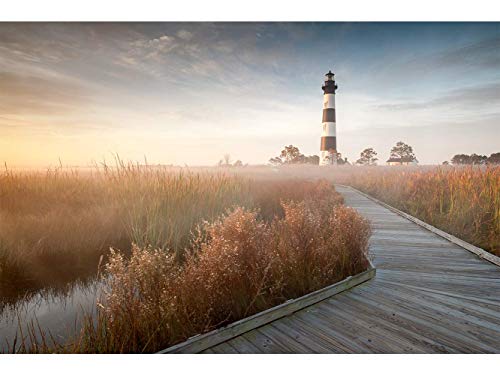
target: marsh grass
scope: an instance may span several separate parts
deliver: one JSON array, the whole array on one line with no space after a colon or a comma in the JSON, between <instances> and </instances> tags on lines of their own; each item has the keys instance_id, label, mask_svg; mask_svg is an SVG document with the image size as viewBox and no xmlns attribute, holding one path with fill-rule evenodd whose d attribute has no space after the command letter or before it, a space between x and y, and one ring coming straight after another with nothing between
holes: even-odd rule
<instances>
[{"instance_id":1,"label":"marsh grass","mask_svg":"<svg viewBox=\"0 0 500 375\"><path fill-rule=\"evenodd\" d=\"M40 172L18 173L8 170L0 174L0 304L11 303L43 289L66 290L68 282L84 281L95 276L99 259L108 257L110 248L118 248L126 256L130 255L132 242L142 248L149 246L166 251L180 259L189 248L192 234L201 222L214 220L229 208L236 206L259 210L259 218L267 221L284 214L280 200L301 200L319 187L304 179L292 176L275 176L267 171L256 177L215 168L194 170L131 164L125 164L118 157L114 166L104 165L81 171L58 168Z\"/></svg>"},{"instance_id":2,"label":"marsh grass","mask_svg":"<svg viewBox=\"0 0 500 375\"><path fill-rule=\"evenodd\" d=\"M119 165L115 168L105 167L82 173L74 171L51 170L44 173L13 173L8 171L0 176L0 288L3 300L15 299L20 295L47 287L62 287L69 281L95 274L99 258L108 255L110 247L117 247L128 253L132 242L142 246L151 246L177 253L183 250L189 242L190 232L203 219L212 219L234 204L249 205L248 184L241 178L222 174L173 171L167 168L150 168L131 165Z\"/></svg>"},{"instance_id":3,"label":"marsh grass","mask_svg":"<svg viewBox=\"0 0 500 375\"><path fill-rule=\"evenodd\" d=\"M280 204L283 214L265 218L258 210L235 206L213 221L205 221L193 237L189 249L181 261L172 253L159 248L134 246L129 257L117 250L112 251L105 269L107 280L105 291L98 304L97 316L87 316L80 334L63 346L34 338L31 331L29 338L24 340L17 350L31 352L135 353L157 351L193 336L227 324L318 289L365 270L368 265L367 252L370 229L369 223L352 209L342 205L342 199L330 183L324 181L308 182L300 200L281 200Z\"/></svg>"}]
</instances>

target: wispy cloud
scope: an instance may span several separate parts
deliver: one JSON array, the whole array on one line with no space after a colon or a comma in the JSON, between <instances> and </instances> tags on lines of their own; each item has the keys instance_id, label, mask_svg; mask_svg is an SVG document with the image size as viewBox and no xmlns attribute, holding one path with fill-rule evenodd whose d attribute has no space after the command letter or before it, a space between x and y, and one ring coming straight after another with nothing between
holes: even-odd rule
<instances>
[{"instance_id":1,"label":"wispy cloud","mask_svg":"<svg viewBox=\"0 0 500 375\"><path fill-rule=\"evenodd\" d=\"M65 114L72 111L76 111L80 110L82 105L91 100L89 93L85 92L84 88L70 81L48 79L35 76L23 75L7 72L0 72L0 112L3 116L16 115L40 115L44 116Z\"/></svg>"},{"instance_id":2,"label":"wispy cloud","mask_svg":"<svg viewBox=\"0 0 500 375\"><path fill-rule=\"evenodd\" d=\"M381 104L376 107L383 110L399 111L420 110L447 107L453 108L457 110L484 110L488 111L493 110L500 113L500 82L499 82L452 90L426 100L418 101L401 101L397 103Z\"/></svg>"}]
</instances>

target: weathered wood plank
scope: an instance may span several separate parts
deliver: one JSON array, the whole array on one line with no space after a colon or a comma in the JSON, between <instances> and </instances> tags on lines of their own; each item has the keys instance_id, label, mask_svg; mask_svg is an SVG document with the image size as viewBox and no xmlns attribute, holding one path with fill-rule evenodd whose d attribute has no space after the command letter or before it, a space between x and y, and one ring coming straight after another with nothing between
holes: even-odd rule
<instances>
[{"instance_id":1,"label":"weathered wood plank","mask_svg":"<svg viewBox=\"0 0 500 375\"><path fill-rule=\"evenodd\" d=\"M218 345L211 348L212 352L215 354L238 354L239 352L232 346L227 343L222 343Z\"/></svg>"},{"instance_id":2,"label":"weathered wood plank","mask_svg":"<svg viewBox=\"0 0 500 375\"><path fill-rule=\"evenodd\" d=\"M494 352L494 347L484 341L488 338L484 337L477 337L480 333L484 333L477 329L472 330L463 322L452 319L434 310L423 303L416 305L394 295L389 296L381 293L382 288L378 288L371 290L366 290L362 293L356 292L356 297L368 303L372 303L372 306L399 317L406 323L411 322L414 329L420 330L427 333L429 337L438 342L446 343L450 346L455 346L466 352L479 352L490 353Z\"/></svg>"},{"instance_id":3,"label":"weathered wood plank","mask_svg":"<svg viewBox=\"0 0 500 375\"><path fill-rule=\"evenodd\" d=\"M317 337L310 331L306 327L289 320L278 320L271 323L271 325L289 337L290 339L300 343L305 346L314 353L330 353L334 348L329 343L324 341Z\"/></svg>"},{"instance_id":4,"label":"weathered wood plank","mask_svg":"<svg viewBox=\"0 0 500 375\"><path fill-rule=\"evenodd\" d=\"M255 346L263 353L274 354L287 352L287 347L283 346L280 342L272 339L263 334L258 328L253 330L249 331L242 335L245 339L251 342Z\"/></svg>"},{"instance_id":5,"label":"weathered wood plank","mask_svg":"<svg viewBox=\"0 0 500 375\"><path fill-rule=\"evenodd\" d=\"M258 347L253 344L253 343L246 339L242 336L238 336L233 338L230 343L228 343L232 348L234 350L238 353L241 354L254 354L261 353ZM224 344L223 342L221 345Z\"/></svg>"},{"instance_id":6,"label":"weathered wood plank","mask_svg":"<svg viewBox=\"0 0 500 375\"><path fill-rule=\"evenodd\" d=\"M411 342L397 330L392 332L385 327L376 324L373 320L367 319L357 310L353 311L348 306L338 299L334 305L321 304L321 308L325 311L349 324L353 325L352 331L356 333L362 332L366 337L370 337L369 341L369 346L387 353L426 353L423 349ZM327 302L333 302L331 299Z\"/></svg>"},{"instance_id":7,"label":"weathered wood plank","mask_svg":"<svg viewBox=\"0 0 500 375\"><path fill-rule=\"evenodd\" d=\"M259 330L268 337L274 340L279 342L285 349L279 353L299 353L310 354L314 353L314 351L302 343L295 340L275 327L271 324L260 327Z\"/></svg>"},{"instance_id":8,"label":"weathered wood plank","mask_svg":"<svg viewBox=\"0 0 500 375\"><path fill-rule=\"evenodd\" d=\"M386 313L382 310L374 310L372 306L362 301L358 301L350 296L346 296L342 300L342 305L336 307L336 309L350 309L348 311L361 317L368 322L385 330L396 340L401 340L406 346L401 346L401 352L406 353L422 352L427 353L431 347L433 351L440 353L457 352L451 348L432 340L428 337L418 332L413 331L391 321L391 314Z\"/></svg>"}]
</instances>

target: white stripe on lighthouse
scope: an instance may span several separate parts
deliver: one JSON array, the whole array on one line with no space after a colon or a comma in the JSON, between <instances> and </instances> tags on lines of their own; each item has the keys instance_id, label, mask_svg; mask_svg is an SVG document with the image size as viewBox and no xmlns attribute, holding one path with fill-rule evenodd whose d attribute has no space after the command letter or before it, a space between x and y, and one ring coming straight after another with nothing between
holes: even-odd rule
<instances>
[{"instance_id":1,"label":"white stripe on lighthouse","mask_svg":"<svg viewBox=\"0 0 500 375\"><path fill-rule=\"evenodd\" d=\"M324 108L335 108L335 94L324 94Z\"/></svg>"},{"instance_id":2,"label":"white stripe on lighthouse","mask_svg":"<svg viewBox=\"0 0 500 375\"><path fill-rule=\"evenodd\" d=\"M322 126L323 126L322 137L327 136L336 136L336 123L332 122L326 122L328 123L323 123Z\"/></svg>"}]
</instances>

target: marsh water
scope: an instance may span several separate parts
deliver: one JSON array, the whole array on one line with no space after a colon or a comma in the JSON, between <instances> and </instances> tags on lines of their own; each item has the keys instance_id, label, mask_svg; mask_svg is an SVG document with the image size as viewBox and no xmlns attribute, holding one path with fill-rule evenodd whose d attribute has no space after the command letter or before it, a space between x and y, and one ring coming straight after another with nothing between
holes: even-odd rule
<instances>
[{"instance_id":1,"label":"marsh water","mask_svg":"<svg viewBox=\"0 0 500 375\"><path fill-rule=\"evenodd\" d=\"M95 313L97 297L102 293L102 282L95 280L84 282L75 282L65 290L42 290L32 295L28 295L14 303L0 305L0 352L5 352L11 349L17 334L17 348L23 335L26 338L30 324L34 324L36 337L41 339L41 331L48 338L48 342L52 342L52 338L59 343L63 343L80 329L83 313Z\"/></svg>"}]
</instances>

